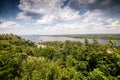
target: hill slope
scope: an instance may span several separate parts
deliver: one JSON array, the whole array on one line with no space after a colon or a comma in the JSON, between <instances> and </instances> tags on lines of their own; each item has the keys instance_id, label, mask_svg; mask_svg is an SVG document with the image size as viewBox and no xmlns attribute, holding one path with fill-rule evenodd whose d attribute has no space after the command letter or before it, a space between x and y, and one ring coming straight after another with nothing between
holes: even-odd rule
<instances>
[{"instance_id":1,"label":"hill slope","mask_svg":"<svg viewBox=\"0 0 120 80\"><path fill-rule=\"evenodd\" d=\"M75 41L55 42L47 42L41 43L47 46L44 48L38 48L33 42L24 40L17 36L12 34L1 34L0 37L0 79L3 80L57 80L72 80L70 79L77 80L105 80L119 80L120 78L120 47L115 45L113 41L111 40L110 39L109 44L105 45L99 44L95 39L93 43L88 43L90 42L86 39L85 38L85 43L83 43Z\"/></svg>"}]
</instances>

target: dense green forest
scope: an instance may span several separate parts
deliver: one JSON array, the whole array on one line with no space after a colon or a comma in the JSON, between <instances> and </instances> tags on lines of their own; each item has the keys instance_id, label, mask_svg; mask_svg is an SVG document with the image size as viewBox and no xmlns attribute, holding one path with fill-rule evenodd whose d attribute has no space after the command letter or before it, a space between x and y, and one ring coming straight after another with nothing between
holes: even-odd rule
<instances>
[{"instance_id":1,"label":"dense green forest","mask_svg":"<svg viewBox=\"0 0 120 80\"><path fill-rule=\"evenodd\" d=\"M0 80L120 80L120 46L116 46L115 41L113 40L109 40L109 43L105 45L98 43L96 39L93 39L93 43L89 43L89 42L86 38L84 43L82 43L78 41L74 41L54 42L47 42L39 43L40 45L44 45L47 46L43 48L41 47L37 47L36 43L32 42L31 41L22 39L18 36L11 34L1 34L0 37Z\"/></svg>"}]
</instances>

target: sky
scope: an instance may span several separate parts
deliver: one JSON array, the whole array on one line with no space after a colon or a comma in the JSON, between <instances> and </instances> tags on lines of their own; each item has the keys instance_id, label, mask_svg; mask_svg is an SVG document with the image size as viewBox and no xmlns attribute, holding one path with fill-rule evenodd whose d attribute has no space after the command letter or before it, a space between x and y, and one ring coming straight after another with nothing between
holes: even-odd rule
<instances>
[{"instance_id":1,"label":"sky","mask_svg":"<svg viewBox=\"0 0 120 80\"><path fill-rule=\"evenodd\" d=\"M37 34L46 35L65 34L120 34L120 0L0 0L0 34L7 33L11 33L21 35L26 35Z\"/></svg>"}]
</instances>

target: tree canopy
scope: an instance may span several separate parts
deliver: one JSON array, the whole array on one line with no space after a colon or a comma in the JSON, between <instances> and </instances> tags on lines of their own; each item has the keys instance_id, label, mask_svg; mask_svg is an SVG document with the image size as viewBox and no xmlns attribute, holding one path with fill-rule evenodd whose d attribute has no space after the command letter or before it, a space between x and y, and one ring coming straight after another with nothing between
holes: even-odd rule
<instances>
[{"instance_id":1,"label":"tree canopy","mask_svg":"<svg viewBox=\"0 0 120 80\"><path fill-rule=\"evenodd\" d=\"M82 43L78 41L66 41L62 42L58 41L52 42L44 42L40 44L45 45L47 46L44 48L38 48L35 44L35 43L28 40L23 39L18 36L11 34L1 34L0 37L0 79L3 80L120 80L120 46L115 46L114 41L110 40L108 44L105 45L98 43L96 39L93 39L93 43L89 43L89 42L86 38L84 43Z\"/></svg>"}]
</instances>

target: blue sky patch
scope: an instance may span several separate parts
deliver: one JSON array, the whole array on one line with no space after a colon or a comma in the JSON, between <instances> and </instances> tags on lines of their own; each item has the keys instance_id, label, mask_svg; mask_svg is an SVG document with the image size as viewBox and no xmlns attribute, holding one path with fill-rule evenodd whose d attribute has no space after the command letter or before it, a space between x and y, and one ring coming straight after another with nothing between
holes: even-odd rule
<instances>
[{"instance_id":1,"label":"blue sky patch","mask_svg":"<svg viewBox=\"0 0 120 80\"><path fill-rule=\"evenodd\" d=\"M87 11L87 9L80 9L79 11L79 15L84 15Z\"/></svg>"},{"instance_id":2,"label":"blue sky patch","mask_svg":"<svg viewBox=\"0 0 120 80\"><path fill-rule=\"evenodd\" d=\"M65 6L67 6L70 0L66 0L66 2L65 0L61 6L62 10Z\"/></svg>"}]
</instances>

